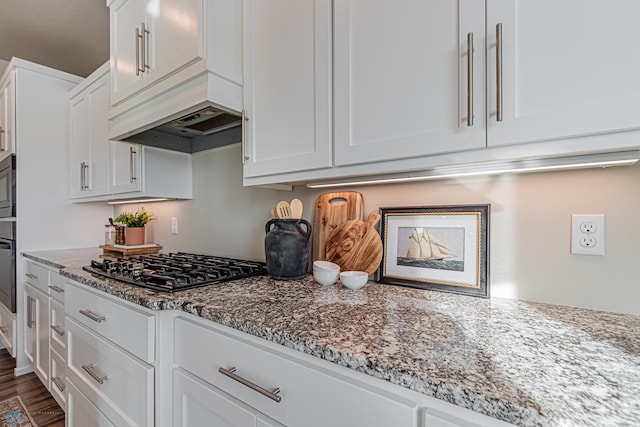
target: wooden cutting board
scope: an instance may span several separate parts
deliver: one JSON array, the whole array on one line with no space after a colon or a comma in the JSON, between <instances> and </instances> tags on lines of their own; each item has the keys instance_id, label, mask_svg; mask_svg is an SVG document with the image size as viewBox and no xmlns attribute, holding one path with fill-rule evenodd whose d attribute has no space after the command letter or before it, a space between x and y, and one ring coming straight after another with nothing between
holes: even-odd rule
<instances>
[{"instance_id":1,"label":"wooden cutting board","mask_svg":"<svg viewBox=\"0 0 640 427\"><path fill-rule=\"evenodd\" d=\"M327 260L325 251L326 243L332 231L338 226L349 220L362 220L364 216L364 203L362 194L355 192L335 192L321 194L317 199L314 214L312 252L313 250L313 260Z\"/></svg>"},{"instance_id":2,"label":"wooden cutting board","mask_svg":"<svg viewBox=\"0 0 640 427\"><path fill-rule=\"evenodd\" d=\"M382 242L376 227L381 215L376 211L372 211L369 215L366 222L361 220L350 220L337 227L331 234L326 244L326 252L327 260L340 265L342 271L364 271L371 275L376 271L382 258L383 250Z\"/></svg>"}]
</instances>

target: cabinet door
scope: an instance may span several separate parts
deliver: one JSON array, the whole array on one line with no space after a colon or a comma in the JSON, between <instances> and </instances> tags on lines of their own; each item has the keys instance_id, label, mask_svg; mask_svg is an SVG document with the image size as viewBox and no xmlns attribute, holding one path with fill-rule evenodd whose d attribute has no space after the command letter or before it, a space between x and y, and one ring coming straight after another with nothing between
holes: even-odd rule
<instances>
[{"instance_id":1,"label":"cabinet door","mask_svg":"<svg viewBox=\"0 0 640 427\"><path fill-rule=\"evenodd\" d=\"M397 2L378 0L336 0L334 12L335 104L335 165L345 165L405 158L485 147L486 142L484 97L485 65L484 41L485 25L484 2L472 0L447 1L404 0ZM476 48L469 57L471 41Z\"/></svg>"},{"instance_id":2,"label":"cabinet door","mask_svg":"<svg viewBox=\"0 0 640 427\"><path fill-rule=\"evenodd\" d=\"M90 154L90 145L89 145L91 129L90 124L90 99L86 96L79 96L71 100L70 107L70 151L69 155L70 161L69 171L70 175L69 181L70 185L69 190L69 194L71 198L77 198L85 196L87 175L85 171L86 165L89 164Z\"/></svg>"},{"instance_id":3,"label":"cabinet door","mask_svg":"<svg viewBox=\"0 0 640 427\"><path fill-rule=\"evenodd\" d=\"M114 105L141 89L144 84L144 73L137 69L144 66L140 63L141 53L145 40L145 34L141 33L142 25L146 17L146 1L132 0L120 0L110 5L110 31L111 37L110 44L111 50L110 54L111 58L111 100L110 105Z\"/></svg>"},{"instance_id":4,"label":"cabinet door","mask_svg":"<svg viewBox=\"0 0 640 427\"><path fill-rule=\"evenodd\" d=\"M138 191L142 190L142 148L138 145L115 141L110 141L110 165L111 171L110 180L109 193L114 194Z\"/></svg>"},{"instance_id":5,"label":"cabinet door","mask_svg":"<svg viewBox=\"0 0 640 427\"><path fill-rule=\"evenodd\" d=\"M15 152L14 120L15 103L14 105L15 95L14 72L12 71L10 76L0 88L0 160L4 159Z\"/></svg>"},{"instance_id":6,"label":"cabinet door","mask_svg":"<svg viewBox=\"0 0 640 427\"><path fill-rule=\"evenodd\" d=\"M34 371L43 383L48 386L49 380L49 308L48 303L49 297L40 291L26 284L24 293L25 313L25 353L29 361L33 363Z\"/></svg>"},{"instance_id":7,"label":"cabinet door","mask_svg":"<svg viewBox=\"0 0 640 427\"><path fill-rule=\"evenodd\" d=\"M90 116L91 132L90 139L91 143L90 150L90 165L88 171L89 183L89 189L88 194L92 196L104 195L108 193L109 163L109 142L108 137L109 123L107 119L109 104L109 95L108 76L106 75L89 88L90 106Z\"/></svg>"},{"instance_id":8,"label":"cabinet door","mask_svg":"<svg viewBox=\"0 0 640 427\"><path fill-rule=\"evenodd\" d=\"M183 427L212 426L239 427L254 427L256 422L256 412L232 397L218 390L195 377L180 369L175 369L174 374L174 427Z\"/></svg>"},{"instance_id":9,"label":"cabinet door","mask_svg":"<svg viewBox=\"0 0 640 427\"><path fill-rule=\"evenodd\" d=\"M633 0L568 0L560 2L549 0L532 1L512 0L488 0L487 4L488 96L488 146L495 146L572 137L640 128L640 50L636 47L637 18L640 14L640 2ZM496 26L502 23L502 121L496 121L498 95L496 51Z\"/></svg>"},{"instance_id":10,"label":"cabinet door","mask_svg":"<svg viewBox=\"0 0 640 427\"><path fill-rule=\"evenodd\" d=\"M204 57L204 30L203 25L204 13L203 0L159 0L148 4L153 5L154 11L149 10L149 52L147 56L147 61L150 66L149 73L149 82L163 78L185 66Z\"/></svg>"},{"instance_id":11,"label":"cabinet door","mask_svg":"<svg viewBox=\"0 0 640 427\"><path fill-rule=\"evenodd\" d=\"M244 102L247 118L245 131L246 145L244 167L244 176L249 177L331 167L331 0L279 0L269 1L249 0L244 2Z\"/></svg>"}]
</instances>

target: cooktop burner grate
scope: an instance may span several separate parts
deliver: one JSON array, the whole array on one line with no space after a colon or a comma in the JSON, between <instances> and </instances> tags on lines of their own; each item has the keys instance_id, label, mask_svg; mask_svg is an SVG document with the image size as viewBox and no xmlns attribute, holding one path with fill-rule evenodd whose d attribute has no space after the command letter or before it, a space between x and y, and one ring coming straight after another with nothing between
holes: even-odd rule
<instances>
[{"instance_id":1,"label":"cooktop burner grate","mask_svg":"<svg viewBox=\"0 0 640 427\"><path fill-rule=\"evenodd\" d=\"M125 259L121 258L114 260L92 260L90 266L84 266L83 270L96 275L163 292L171 292L188 289L254 276L267 274L265 263L222 257L177 252L165 254L143 255Z\"/></svg>"}]
</instances>

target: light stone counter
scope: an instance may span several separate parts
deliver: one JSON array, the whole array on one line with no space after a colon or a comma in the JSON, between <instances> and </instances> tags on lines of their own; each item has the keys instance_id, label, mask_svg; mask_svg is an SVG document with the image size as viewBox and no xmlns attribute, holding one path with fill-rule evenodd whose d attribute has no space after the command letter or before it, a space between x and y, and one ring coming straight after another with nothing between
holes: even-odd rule
<instances>
[{"instance_id":1,"label":"light stone counter","mask_svg":"<svg viewBox=\"0 0 640 427\"><path fill-rule=\"evenodd\" d=\"M371 283L357 292L336 285L322 288L310 277L297 281L279 281L263 276L167 294L91 276L80 268L99 256L98 248L26 253L24 257L61 269L61 274L92 287L153 310L181 310L469 409L518 425L565 426L640 426L640 316L635 316L499 298L485 299Z\"/></svg>"}]
</instances>

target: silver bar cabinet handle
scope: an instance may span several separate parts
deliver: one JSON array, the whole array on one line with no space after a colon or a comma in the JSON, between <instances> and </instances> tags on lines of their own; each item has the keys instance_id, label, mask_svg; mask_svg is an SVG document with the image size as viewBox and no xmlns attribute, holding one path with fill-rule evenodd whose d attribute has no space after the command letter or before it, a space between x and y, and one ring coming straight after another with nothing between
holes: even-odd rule
<instances>
[{"instance_id":1,"label":"silver bar cabinet handle","mask_svg":"<svg viewBox=\"0 0 640 427\"><path fill-rule=\"evenodd\" d=\"M130 183L134 183L137 179L135 175L135 156L137 155L137 151L134 147L130 147Z\"/></svg>"},{"instance_id":2,"label":"silver bar cabinet handle","mask_svg":"<svg viewBox=\"0 0 640 427\"><path fill-rule=\"evenodd\" d=\"M93 313L92 311L87 309L88 310L79 310L79 313L84 315L85 316L98 323L102 323L101 322L106 320L106 317Z\"/></svg>"},{"instance_id":3,"label":"silver bar cabinet handle","mask_svg":"<svg viewBox=\"0 0 640 427\"><path fill-rule=\"evenodd\" d=\"M276 402L280 402L282 398L278 394L280 391L279 387L272 390L268 390L236 374L235 375L236 368L234 367L227 369L221 367L217 370L224 375L229 377L254 390L275 401Z\"/></svg>"},{"instance_id":4,"label":"silver bar cabinet handle","mask_svg":"<svg viewBox=\"0 0 640 427\"><path fill-rule=\"evenodd\" d=\"M49 285L48 288L56 292L60 293L64 293L64 289L56 285Z\"/></svg>"},{"instance_id":5,"label":"silver bar cabinet handle","mask_svg":"<svg viewBox=\"0 0 640 427\"><path fill-rule=\"evenodd\" d=\"M33 311L32 304L34 299L30 296L27 296L27 326L30 330L33 326L33 322L34 323L32 318L33 316Z\"/></svg>"},{"instance_id":6,"label":"silver bar cabinet handle","mask_svg":"<svg viewBox=\"0 0 640 427\"><path fill-rule=\"evenodd\" d=\"M64 392L65 388L64 384L62 383L63 379L63 377L51 377L51 379L52 381L61 392Z\"/></svg>"},{"instance_id":7,"label":"silver bar cabinet handle","mask_svg":"<svg viewBox=\"0 0 640 427\"><path fill-rule=\"evenodd\" d=\"M502 73L503 69L503 51L502 53L503 46L502 23L498 23L496 26L496 105L497 109L496 116L497 121L500 122L503 120L503 77Z\"/></svg>"},{"instance_id":8,"label":"silver bar cabinet handle","mask_svg":"<svg viewBox=\"0 0 640 427\"><path fill-rule=\"evenodd\" d=\"M6 151L5 131L4 129L5 128L0 127L0 152L2 152Z\"/></svg>"},{"instance_id":9,"label":"silver bar cabinet handle","mask_svg":"<svg viewBox=\"0 0 640 427\"><path fill-rule=\"evenodd\" d=\"M143 22L141 25L142 31L142 35L144 38L144 42L142 45L142 71L144 72L150 69L150 66L148 62L149 50L150 31Z\"/></svg>"},{"instance_id":10,"label":"silver bar cabinet handle","mask_svg":"<svg viewBox=\"0 0 640 427\"><path fill-rule=\"evenodd\" d=\"M5 326L0 326L0 333L1 331L4 335L8 330L9 329Z\"/></svg>"},{"instance_id":11,"label":"silver bar cabinet handle","mask_svg":"<svg viewBox=\"0 0 640 427\"><path fill-rule=\"evenodd\" d=\"M108 375L106 375L100 376L95 370L95 366L96 365L93 364L89 365L81 365L84 371L85 370L97 383L102 384L108 379Z\"/></svg>"},{"instance_id":12,"label":"silver bar cabinet handle","mask_svg":"<svg viewBox=\"0 0 640 427\"><path fill-rule=\"evenodd\" d=\"M474 122L474 109L473 105L474 101L474 87L473 83L474 65L473 57L474 53L474 33L470 31L467 35L467 48L468 52L467 73L468 82L467 83L467 126L469 127L473 126Z\"/></svg>"},{"instance_id":13,"label":"silver bar cabinet handle","mask_svg":"<svg viewBox=\"0 0 640 427\"><path fill-rule=\"evenodd\" d=\"M88 176L89 164L85 162L84 165L84 173L83 177L84 187L85 190L90 188L88 184L89 181Z\"/></svg>"},{"instance_id":14,"label":"silver bar cabinet handle","mask_svg":"<svg viewBox=\"0 0 640 427\"><path fill-rule=\"evenodd\" d=\"M249 158L250 157L246 155L246 125L245 125L249 120L247 116L246 117L246 112L243 108L241 117L242 124L242 128L241 133L242 131L241 140L241 148L242 164L244 165Z\"/></svg>"},{"instance_id":15,"label":"silver bar cabinet handle","mask_svg":"<svg viewBox=\"0 0 640 427\"><path fill-rule=\"evenodd\" d=\"M136 76L140 76L140 47L142 43L142 36L141 36L139 28L136 27L135 32L135 44L136 56ZM144 67L143 70L141 71L144 71Z\"/></svg>"},{"instance_id":16,"label":"silver bar cabinet handle","mask_svg":"<svg viewBox=\"0 0 640 427\"><path fill-rule=\"evenodd\" d=\"M64 337L65 333L64 329L60 328L60 327L55 325L51 325L51 329L57 334L62 337L63 335Z\"/></svg>"},{"instance_id":17,"label":"silver bar cabinet handle","mask_svg":"<svg viewBox=\"0 0 640 427\"><path fill-rule=\"evenodd\" d=\"M35 275L31 273L25 273L25 276L31 279L38 279L38 276Z\"/></svg>"}]
</instances>

